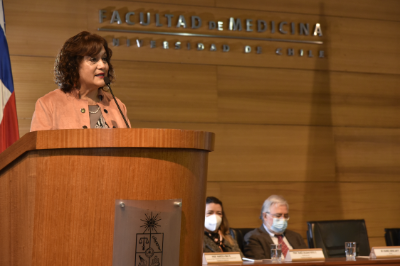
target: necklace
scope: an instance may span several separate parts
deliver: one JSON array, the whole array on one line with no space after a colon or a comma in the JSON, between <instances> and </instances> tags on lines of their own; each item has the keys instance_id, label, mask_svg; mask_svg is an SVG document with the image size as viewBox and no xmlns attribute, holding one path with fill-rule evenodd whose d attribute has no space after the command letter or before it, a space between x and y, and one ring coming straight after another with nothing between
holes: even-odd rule
<instances>
[{"instance_id":1,"label":"necklace","mask_svg":"<svg viewBox=\"0 0 400 266\"><path fill-rule=\"evenodd\" d=\"M90 115L91 114L95 114L100 110L100 106L97 107L99 108L95 111L91 111L89 110Z\"/></svg>"}]
</instances>

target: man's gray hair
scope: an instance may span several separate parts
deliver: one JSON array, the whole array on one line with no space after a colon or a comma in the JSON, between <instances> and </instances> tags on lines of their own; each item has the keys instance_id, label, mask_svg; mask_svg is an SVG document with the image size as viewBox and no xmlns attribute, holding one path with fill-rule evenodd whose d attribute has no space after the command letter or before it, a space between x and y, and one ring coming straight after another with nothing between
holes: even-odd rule
<instances>
[{"instance_id":1,"label":"man's gray hair","mask_svg":"<svg viewBox=\"0 0 400 266\"><path fill-rule=\"evenodd\" d=\"M286 206L289 211L289 205L287 201L281 196L276 195L272 195L264 201L261 211L260 217L261 221L263 218L263 213L271 211L270 210L271 206L275 204L280 205L286 205Z\"/></svg>"}]
</instances>

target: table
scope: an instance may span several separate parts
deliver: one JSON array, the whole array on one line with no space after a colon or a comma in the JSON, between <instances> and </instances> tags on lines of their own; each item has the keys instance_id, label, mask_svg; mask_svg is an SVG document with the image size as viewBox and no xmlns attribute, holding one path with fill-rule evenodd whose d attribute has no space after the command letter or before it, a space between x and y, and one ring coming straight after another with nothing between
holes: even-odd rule
<instances>
[{"instance_id":1,"label":"table","mask_svg":"<svg viewBox=\"0 0 400 266\"><path fill-rule=\"evenodd\" d=\"M309 266L340 265L346 265L369 266L385 266L396 265L400 266L400 259L377 259L371 260L367 258L357 258L356 261L346 261L345 258L328 258L323 261L317 261L295 262L283 262L279 264L271 262L265 259L264 262L254 262L256 263L248 262L243 262L242 266L243 265L265 265L269 264L274 265L286 265L305 266ZM217 264L212 264L210 265L227 266L236 266L239 264L229 263L226 264L222 263Z\"/></svg>"}]
</instances>

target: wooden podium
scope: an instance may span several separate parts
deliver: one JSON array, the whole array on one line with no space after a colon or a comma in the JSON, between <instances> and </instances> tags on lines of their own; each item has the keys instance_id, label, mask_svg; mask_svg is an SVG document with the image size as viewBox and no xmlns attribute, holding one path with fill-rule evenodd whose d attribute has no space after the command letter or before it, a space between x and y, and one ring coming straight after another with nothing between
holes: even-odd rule
<instances>
[{"instance_id":1,"label":"wooden podium","mask_svg":"<svg viewBox=\"0 0 400 266\"><path fill-rule=\"evenodd\" d=\"M180 250L180 266L200 265L202 260L202 240L204 228L205 195L208 159L208 153L214 149L214 134L208 132L168 129L78 129L31 132L27 134L0 155L0 265L43 266L77 265L84 266L112 265L114 222L114 204L116 199L143 200L161 200L182 198L182 216Z\"/></svg>"}]
</instances>

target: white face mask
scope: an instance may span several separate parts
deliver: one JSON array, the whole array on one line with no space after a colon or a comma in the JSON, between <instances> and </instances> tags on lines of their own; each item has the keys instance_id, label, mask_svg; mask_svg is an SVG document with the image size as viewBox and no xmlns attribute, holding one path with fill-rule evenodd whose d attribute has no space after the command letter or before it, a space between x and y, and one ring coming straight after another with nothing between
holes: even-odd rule
<instances>
[{"instance_id":1,"label":"white face mask","mask_svg":"<svg viewBox=\"0 0 400 266\"><path fill-rule=\"evenodd\" d=\"M212 232L214 232L218 230L221 224L222 220L221 216L217 215L213 214L215 215L213 215L206 217L205 218L205 222L204 224L206 229L207 229Z\"/></svg>"},{"instance_id":2,"label":"white face mask","mask_svg":"<svg viewBox=\"0 0 400 266\"><path fill-rule=\"evenodd\" d=\"M271 230L272 230L277 233L283 233L286 229L288 224L286 219L283 219L273 218L273 224L271 226Z\"/></svg>"}]
</instances>

